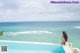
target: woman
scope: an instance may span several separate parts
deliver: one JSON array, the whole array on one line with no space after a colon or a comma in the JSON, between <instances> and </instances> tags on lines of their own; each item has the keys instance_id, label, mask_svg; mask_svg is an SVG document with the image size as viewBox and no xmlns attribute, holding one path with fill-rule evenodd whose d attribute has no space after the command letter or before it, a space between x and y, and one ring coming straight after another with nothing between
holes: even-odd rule
<instances>
[{"instance_id":1,"label":"woman","mask_svg":"<svg viewBox=\"0 0 80 53\"><path fill-rule=\"evenodd\" d=\"M65 45L72 47L72 44L70 43L68 43L68 36L65 31L61 32L63 33L62 39L62 43L60 44Z\"/></svg>"},{"instance_id":2,"label":"woman","mask_svg":"<svg viewBox=\"0 0 80 53\"><path fill-rule=\"evenodd\" d=\"M67 53L80 53L80 50L77 48L72 48L72 44L68 42L68 36L64 30L62 33L63 34L62 39L62 43L61 43L63 46L66 52Z\"/></svg>"},{"instance_id":3,"label":"woman","mask_svg":"<svg viewBox=\"0 0 80 53\"><path fill-rule=\"evenodd\" d=\"M62 33L63 34L62 37L62 43L60 44L62 44L64 49L66 52L67 53L73 53L72 50L72 44L68 42L68 36L64 30Z\"/></svg>"}]
</instances>

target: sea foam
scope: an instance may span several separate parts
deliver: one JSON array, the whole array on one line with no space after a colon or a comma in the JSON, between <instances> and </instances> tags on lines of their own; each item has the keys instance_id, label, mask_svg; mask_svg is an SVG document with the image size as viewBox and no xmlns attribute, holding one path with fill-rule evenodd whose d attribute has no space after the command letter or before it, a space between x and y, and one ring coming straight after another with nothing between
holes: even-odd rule
<instances>
[{"instance_id":1,"label":"sea foam","mask_svg":"<svg viewBox=\"0 0 80 53\"><path fill-rule=\"evenodd\" d=\"M8 34L13 35L17 35L28 34L52 34L52 32L48 31L21 31L19 32L11 32Z\"/></svg>"},{"instance_id":2,"label":"sea foam","mask_svg":"<svg viewBox=\"0 0 80 53\"><path fill-rule=\"evenodd\" d=\"M72 28L80 29L80 26L76 26Z\"/></svg>"}]
</instances>

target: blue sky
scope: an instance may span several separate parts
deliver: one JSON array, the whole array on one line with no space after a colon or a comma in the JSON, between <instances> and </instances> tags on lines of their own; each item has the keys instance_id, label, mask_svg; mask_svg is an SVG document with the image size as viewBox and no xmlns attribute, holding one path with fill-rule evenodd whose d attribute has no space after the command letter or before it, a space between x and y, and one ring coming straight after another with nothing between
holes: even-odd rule
<instances>
[{"instance_id":1,"label":"blue sky","mask_svg":"<svg viewBox=\"0 0 80 53\"><path fill-rule=\"evenodd\" d=\"M0 22L11 22L26 21L80 21L80 4L50 4L50 1L52 0L0 0ZM59 0L54 0L57 1Z\"/></svg>"}]
</instances>

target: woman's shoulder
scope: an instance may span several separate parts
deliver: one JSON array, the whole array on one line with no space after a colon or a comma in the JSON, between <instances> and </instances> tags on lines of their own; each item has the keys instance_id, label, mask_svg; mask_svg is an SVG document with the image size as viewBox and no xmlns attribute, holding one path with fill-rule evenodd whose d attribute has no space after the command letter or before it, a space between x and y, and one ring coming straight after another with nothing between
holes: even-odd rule
<instances>
[{"instance_id":1,"label":"woman's shoulder","mask_svg":"<svg viewBox=\"0 0 80 53\"><path fill-rule=\"evenodd\" d=\"M66 44L64 45L72 46L72 43L66 42Z\"/></svg>"}]
</instances>

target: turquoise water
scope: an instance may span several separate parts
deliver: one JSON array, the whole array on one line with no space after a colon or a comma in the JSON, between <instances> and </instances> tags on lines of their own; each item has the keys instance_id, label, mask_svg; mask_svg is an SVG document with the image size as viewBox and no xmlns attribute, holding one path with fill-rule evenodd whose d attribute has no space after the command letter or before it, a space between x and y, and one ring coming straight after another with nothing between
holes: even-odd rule
<instances>
[{"instance_id":1,"label":"turquoise water","mask_svg":"<svg viewBox=\"0 0 80 53\"><path fill-rule=\"evenodd\" d=\"M52 45L44 44L36 44L26 43L28 44L24 43L20 43L6 42L0 42L0 46L7 46L7 52L3 52L6 53L65 53L65 52L62 46L60 45L55 45L57 44ZM1 52L1 51L0 50L0 52Z\"/></svg>"},{"instance_id":2,"label":"turquoise water","mask_svg":"<svg viewBox=\"0 0 80 53\"><path fill-rule=\"evenodd\" d=\"M60 44L61 42L62 31L66 31L69 37L69 42L71 42L74 48L75 47L76 47L80 49L80 22L77 21L73 22L67 22L63 21L65 22L1 22L0 25L0 31L4 31L4 35L2 36L0 36L0 40L9 40L20 41L24 41L39 42L45 42L56 43Z\"/></svg>"}]
</instances>

